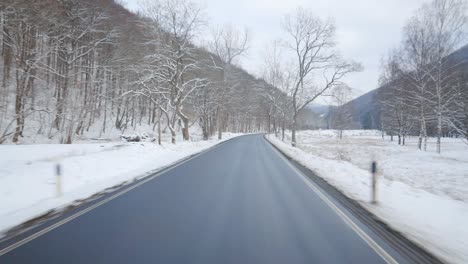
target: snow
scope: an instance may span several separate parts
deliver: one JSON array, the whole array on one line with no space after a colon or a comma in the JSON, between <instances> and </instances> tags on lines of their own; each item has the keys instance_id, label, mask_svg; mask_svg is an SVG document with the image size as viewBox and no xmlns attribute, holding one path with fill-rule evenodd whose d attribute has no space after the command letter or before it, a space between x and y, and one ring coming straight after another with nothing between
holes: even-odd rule
<instances>
[{"instance_id":1,"label":"snow","mask_svg":"<svg viewBox=\"0 0 468 264\"><path fill-rule=\"evenodd\" d=\"M85 131L83 135L75 135L73 142L73 144L96 142L102 142L119 141L122 135L130 135L147 136L152 139L156 139L157 135L156 130L157 128L153 125L149 125L146 123L136 124L125 129L116 129L114 122L108 122L104 132L101 124L103 120L100 120L91 125L90 129ZM19 138L19 144L43 144L60 143L61 137L60 133L49 133L43 129L44 124L39 120L31 119L25 124L24 133L24 137ZM202 140L202 130L198 123L191 124L189 129L191 138L194 141L198 141ZM162 125L162 133L162 142L170 142L171 135L166 125ZM177 143L183 141L181 130L182 128L178 124L175 126ZM9 136L4 144L14 144L12 141L12 136ZM5 122L9 120L0 119L0 128L6 126Z\"/></svg>"},{"instance_id":2,"label":"snow","mask_svg":"<svg viewBox=\"0 0 468 264\"><path fill-rule=\"evenodd\" d=\"M13 145L0 145L0 231L5 231L23 222L45 213L52 209L67 206L77 200L86 198L105 189L148 174L215 145L221 141L212 139L207 141L179 142L175 145L164 142L162 146L149 142L126 142L88 143L67 145L59 144ZM60 164L62 169L62 195L58 197L56 183L56 164ZM239 134L224 133L222 141L238 136Z\"/></svg>"},{"instance_id":3,"label":"snow","mask_svg":"<svg viewBox=\"0 0 468 264\"><path fill-rule=\"evenodd\" d=\"M431 138L427 153L416 149L416 138L409 138L406 146L398 146L396 142L382 139L379 131L345 131L343 140L337 139L337 132L329 130L316 131L298 131L298 149L293 147L270 135L269 140L287 154L339 189L347 196L356 200L382 220L420 245L449 263L468 263L468 228L466 224L468 217L468 146L457 139L443 139L442 154L435 154L435 140ZM377 160L380 173L378 180L378 205L370 204L370 178L369 168L372 160Z\"/></svg>"}]
</instances>

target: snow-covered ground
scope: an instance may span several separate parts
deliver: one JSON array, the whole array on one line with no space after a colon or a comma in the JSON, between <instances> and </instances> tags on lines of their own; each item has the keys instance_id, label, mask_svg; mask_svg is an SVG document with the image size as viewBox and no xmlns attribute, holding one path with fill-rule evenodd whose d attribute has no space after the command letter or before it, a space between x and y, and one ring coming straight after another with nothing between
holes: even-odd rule
<instances>
[{"instance_id":1,"label":"snow-covered ground","mask_svg":"<svg viewBox=\"0 0 468 264\"><path fill-rule=\"evenodd\" d=\"M214 140L204 141L179 142L175 145L166 142L161 146L151 142L144 142L132 143L120 141L114 142L87 143L67 145L57 144L11 145L0 145L0 233L12 227L55 208L59 208L70 204L77 200L86 198L105 189L133 179L171 164L183 158L204 150L222 141ZM62 169L62 195L58 196L56 184L56 164L60 164ZM224 133L223 141L239 135Z\"/></svg>"},{"instance_id":2,"label":"snow-covered ground","mask_svg":"<svg viewBox=\"0 0 468 264\"><path fill-rule=\"evenodd\" d=\"M85 131L83 135L74 135L73 144L79 143L102 142L118 141L122 135L147 135L153 138L157 138L157 127L145 123L135 124L135 127L130 126L126 129L116 129L114 122L108 122L104 132L101 125L102 121L99 121L92 125L89 129ZM61 134L57 132L53 133L42 128L43 124L37 120L29 120L24 129L24 137L19 137L19 144L47 144L60 143L61 138ZM202 131L197 122L190 125L189 133L192 141L197 141L202 140ZM170 135L169 130L166 125L162 125L162 142L170 142ZM177 142L182 142L182 136L181 127L177 124L175 128ZM14 144L12 141L13 136L9 136L4 144ZM8 121L0 118L0 129L2 126L2 122ZM3 124L3 128L7 125Z\"/></svg>"},{"instance_id":3,"label":"snow-covered ground","mask_svg":"<svg viewBox=\"0 0 468 264\"><path fill-rule=\"evenodd\" d=\"M407 138L407 146L399 146L387 138L383 141L379 131L345 131L343 140L338 140L336 131L325 130L299 131L298 136L298 148L291 148L289 138L285 143L271 135L269 140L294 159L313 170L321 177L342 191L349 197L358 201L381 219L411 239L443 259L452 263L468 263L468 201L468 145L456 139L442 139L442 154L435 153L434 139L430 139L427 153L418 151L416 147L417 138ZM370 205L370 162L376 160L381 173L378 183L378 205Z\"/></svg>"}]
</instances>

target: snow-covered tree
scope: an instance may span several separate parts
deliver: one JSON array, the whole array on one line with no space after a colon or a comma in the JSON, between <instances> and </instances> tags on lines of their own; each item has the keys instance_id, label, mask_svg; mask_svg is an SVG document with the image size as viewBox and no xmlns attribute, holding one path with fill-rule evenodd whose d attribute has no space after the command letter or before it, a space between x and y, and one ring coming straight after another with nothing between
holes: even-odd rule
<instances>
[{"instance_id":1,"label":"snow-covered tree","mask_svg":"<svg viewBox=\"0 0 468 264\"><path fill-rule=\"evenodd\" d=\"M222 139L222 133L225 126L226 118L226 111L229 110L225 107L230 98L233 94L233 89L236 82L239 81L233 70L233 64L238 61L241 56L245 55L248 48L249 40L248 30L246 29L242 32L231 25L227 25L221 28L216 28L212 30L212 39L208 45L208 49L216 55L221 61L216 65L220 70L221 80L218 84L219 92L218 100L217 115L218 139Z\"/></svg>"},{"instance_id":2,"label":"snow-covered tree","mask_svg":"<svg viewBox=\"0 0 468 264\"><path fill-rule=\"evenodd\" d=\"M339 55L336 49L335 33L336 29L333 23L329 20L323 20L313 15L310 10L299 8L292 14L285 16L284 28L288 36L286 44L295 60L294 71L295 71L293 83L291 87L290 95L292 99L292 146L296 145L297 116L308 105L319 97L324 95L335 86L341 83L344 76L359 69L361 67L356 63L344 61Z\"/></svg>"}]
</instances>

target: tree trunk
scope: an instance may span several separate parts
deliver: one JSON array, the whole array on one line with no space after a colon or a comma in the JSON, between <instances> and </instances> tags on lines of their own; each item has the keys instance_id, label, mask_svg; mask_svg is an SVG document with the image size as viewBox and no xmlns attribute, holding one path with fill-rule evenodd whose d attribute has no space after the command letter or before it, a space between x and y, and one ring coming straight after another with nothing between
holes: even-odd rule
<instances>
[{"instance_id":1,"label":"tree trunk","mask_svg":"<svg viewBox=\"0 0 468 264\"><path fill-rule=\"evenodd\" d=\"M420 133L418 140L418 149L421 150L422 148L422 134Z\"/></svg>"},{"instance_id":2,"label":"tree trunk","mask_svg":"<svg viewBox=\"0 0 468 264\"><path fill-rule=\"evenodd\" d=\"M221 115L221 110L218 110L217 116L218 115L217 121L218 131L218 140L221 140L222 138L222 132L223 128L221 116L222 114Z\"/></svg>"},{"instance_id":3,"label":"tree trunk","mask_svg":"<svg viewBox=\"0 0 468 264\"><path fill-rule=\"evenodd\" d=\"M277 120L276 116L273 120L273 130L274 128L275 137L278 137L277 121Z\"/></svg>"},{"instance_id":4,"label":"tree trunk","mask_svg":"<svg viewBox=\"0 0 468 264\"><path fill-rule=\"evenodd\" d=\"M183 139L186 141L190 140L189 129L189 119L185 117L182 117L183 124L184 126L182 130L183 135Z\"/></svg>"},{"instance_id":5,"label":"tree trunk","mask_svg":"<svg viewBox=\"0 0 468 264\"><path fill-rule=\"evenodd\" d=\"M176 144L176 135L175 130L170 128L171 136L171 142L172 144Z\"/></svg>"},{"instance_id":6,"label":"tree trunk","mask_svg":"<svg viewBox=\"0 0 468 264\"><path fill-rule=\"evenodd\" d=\"M158 142L158 143L160 146L162 142L161 141L161 118L162 114L160 110L158 116Z\"/></svg>"},{"instance_id":7,"label":"tree trunk","mask_svg":"<svg viewBox=\"0 0 468 264\"><path fill-rule=\"evenodd\" d=\"M267 124L268 128L267 131L269 135L271 132L271 116L268 112L268 117L267 121L268 119Z\"/></svg>"},{"instance_id":8,"label":"tree trunk","mask_svg":"<svg viewBox=\"0 0 468 264\"><path fill-rule=\"evenodd\" d=\"M442 126L442 116L440 112L439 112L437 116L437 143L436 145L437 153L441 154L441 144Z\"/></svg>"},{"instance_id":9,"label":"tree trunk","mask_svg":"<svg viewBox=\"0 0 468 264\"><path fill-rule=\"evenodd\" d=\"M22 129L24 126L24 121L23 114L24 116L23 107L23 88L19 87L18 87L16 95L15 105L16 123L16 127L15 132L13 137L13 141L14 143L18 142L19 138L19 137L22 133ZM21 86L20 83L19 86Z\"/></svg>"},{"instance_id":10,"label":"tree trunk","mask_svg":"<svg viewBox=\"0 0 468 264\"><path fill-rule=\"evenodd\" d=\"M424 134L424 151L427 151L427 132L425 129Z\"/></svg>"},{"instance_id":11,"label":"tree trunk","mask_svg":"<svg viewBox=\"0 0 468 264\"><path fill-rule=\"evenodd\" d=\"M295 118L294 116L292 125L291 129L292 131L291 139L291 143L293 147L296 147L296 116Z\"/></svg>"},{"instance_id":12,"label":"tree trunk","mask_svg":"<svg viewBox=\"0 0 468 264\"><path fill-rule=\"evenodd\" d=\"M208 140L209 138L209 119L211 119L207 116L204 116L202 122L201 121L202 125L203 140Z\"/></svg>"},{"instance_id":13,"label":"tree trunk","mask_svg":"<svg viewBox=\"0 0 468 264\"><path fill-rule=\"evenodd\" d=\"M284 141L285 135L285 116L283 116L282 125L282 141Z\"/></svg>"},{"instance_id":14,"label":"tree trunk","mask_svg":"<svg viewBox=\"0 0 468 264\"><path fill-rule=\"evenodd\" d=\"M427 136L426 121L424 115L423 105L422 107L421 105L420 116L420 130L418 142L418 149L420 150L422 149L423 137L424 139L424 151L426 151L427 147Z\"/></svg>"}]
</instances>

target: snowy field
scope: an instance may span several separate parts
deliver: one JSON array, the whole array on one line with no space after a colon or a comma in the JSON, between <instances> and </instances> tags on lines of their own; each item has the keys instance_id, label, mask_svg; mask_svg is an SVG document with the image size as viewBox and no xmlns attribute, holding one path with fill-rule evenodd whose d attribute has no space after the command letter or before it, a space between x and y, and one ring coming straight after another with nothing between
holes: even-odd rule
<instances>
[{"instance_id":1,"label":"snowy field","mask_svg":"<svg viewBox=\"0 0 468 264\"><path fill-rule=\"evenodd\" d=\"M165 143L161 146L151 142L138 142L133 143L120 141L112 142L88 143L65 145L61 144L7 145L0 145L0 233L23 222L47 212L52 209L67 206L77 200L86 198L105 189L136 178L169 165L183 158L204 150L220 142L213 139L208 141L198 141L184 142L180 141L175 145ZM56 185L56 164L60 164L62 168L62 190L63 194L59 196ZM239 135L223 133L223 141Z\"/></svg>"},{"instance_id":2,"label":"snowy field","mask_svg":"<svg viewBox=\"0 0 468 264\"><path fill-rule=\"evenodd\" d=\"M289 136L284 143L273 136L269 136L270 141L299 162L313 170L321 177L342 191L349 197L358 201L384 221L436 255L451 263L468 263L468 227L466 223L468 219L468 145L456 139L442 139L442 154L435 153L435 140L430 138L427 152L418 151L416 147L417 138L407 138L407 146L398 146L396 141L391 142L387 136L383 141L379 131L345 131L343 139L339 141L336 131L326 130L300 131L298 135L298 148L290 147ZM377 160L380 173L378 187L378 205L370 205L370 177L369 168L372 160Z\"/></svg>"}]
</instances>

